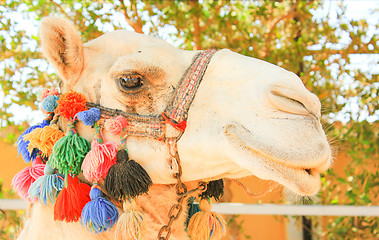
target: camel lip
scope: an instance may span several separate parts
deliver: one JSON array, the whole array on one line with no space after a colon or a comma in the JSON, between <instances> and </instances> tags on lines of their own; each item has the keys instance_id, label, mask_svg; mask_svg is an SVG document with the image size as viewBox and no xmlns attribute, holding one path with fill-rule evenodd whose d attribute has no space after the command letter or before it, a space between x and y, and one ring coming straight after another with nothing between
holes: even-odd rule
<instances>
[{"instance_id":1,"label":"camel lip","mask_svg":"<svg viewBox=\"0 0 379 240\"><path fill-rule=\"evenodd\" d=\"M287 187L292 191L300 195L305 195L307 196L316 194L318 192L320 185L320 171L316 168L294 168L284 165L278 165L276 164L273 166L270 164L267 166L280 175L271 180L273 180Z\"/></svg>"},{"instance_id":2,"label":"camel lip","mask_svg":"<svg viewBox=\"0 0 379 240\"><path fill-rule=\"evenodd\" d=\"M241 139L238 133L229 127L234 125L229 125L224 128L224 132L228 139L232 144L237 146L237 148L248 154L248 159L249 156L253 157L255 163L251 163L251 166L245 165L250 172L260 178L274 181L288 188L293 192L300 195L307 196L313 195L317 193L320 187L320 173L325 171L329 165L329 161L326 159L320 164L313 166L296 166L285 164L284 162L278 161L257 150ZM262 174L253 166L259 165L262 171L271 172L271 175Z\"/></svg>"}]
</instances>

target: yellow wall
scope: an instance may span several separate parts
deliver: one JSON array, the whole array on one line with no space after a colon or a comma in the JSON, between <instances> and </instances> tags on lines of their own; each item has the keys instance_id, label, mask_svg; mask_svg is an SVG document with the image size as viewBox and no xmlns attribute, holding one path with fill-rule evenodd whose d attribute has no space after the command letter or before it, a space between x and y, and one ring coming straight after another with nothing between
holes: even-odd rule
<instances>
[{"instance_id":1,"label":"yellow wall","mask_svg":"<svg viewBox=\"0 0 379 240\"><path fill-rule=\"evenodd\" d=\"M254 240L287 240L287 235L286 226L287 221L284 217L267 215L240 215L237 219L237 225L243 222L241 231L237 228L233 229L229 228L229 235L238 235L238 237L229 237L224 239L247 239L247 236ZM235 183L231 181L229 190L230 189L231 193L226 192L226 195L231 194L230 202L247 203L253 204L262 203L280 203L283 199L283 188L279 186L273 192L269 193L262 198L254 199L250 197ZM254 176L252 176L239 180L254 193L260 193L269 187L274 182L261 180Z\"/></svg>"},{"instance_id":2,"label":"yellow wall","mask_svg":"<svg viewBox=\"0 0 379 240\"><path fill-rule=\"evenodd\" d=\"M22 169L29 165L25 164L23 160L21 155L17 157L17 152L16 147L5 143L0 140L0 177L3 181L3 187L6 189L10 189L11 185L11 181L14 175Z\"/></svg>"}]
</instances>

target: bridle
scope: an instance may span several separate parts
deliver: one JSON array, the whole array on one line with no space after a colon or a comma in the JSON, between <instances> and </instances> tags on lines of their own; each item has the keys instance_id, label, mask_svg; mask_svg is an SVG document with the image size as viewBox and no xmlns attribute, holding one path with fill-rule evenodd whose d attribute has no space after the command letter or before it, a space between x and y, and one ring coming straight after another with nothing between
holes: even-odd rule
<instances>
[{"instance_id":1,"label":"bridle","mask_svg":"<svg viewBox=\"0 0 379 240\"><path fill-rule=\"evenodd\" d=\"M96 108L100 109L102 118L107 119L122 115L127 121L127 126L124 133L128 136L149 137L165 142L168 149L168 162L170 174L176 181L175 185L177 196L177 203L172 206L168 214L169 222L161 228L158 234L158 240L168 239L171 233L171 226L174 221L179 218L182 210L184 199L194 192L207 190L205 182L200 182L198 187L189 191L181 179L182 173L180 159L177 147L177 143L185 131L187 124L188 112L208 66L212 58L217 51L216 49L210 49L198 53L194 58L193 62L187 69L183 75L175 92L170 102L164 111L158 115L142 115L130 113L115 109L108 108L94 103L87 102L87 108Z\"/></svg>"},{"instance_id":2,"label":"bridle","mask_svg":"<svg viewBox=\"0 0 379 240\"><path fill-rule=\"evenodd\" d=\"M87 102L87 107L90 108L95 107L100 109L103 118L109 118L121 115L127 119L128 125L125 132L127 136L137 136L150 137L161 140L165 140L168 136L166 126L169 124L176 129L183 133L185 131L188 114L189 109L194 98L205 73L212 57L218 51L215 49L210 49L201 52L196 55L191 65L187 69L183 75L175 92L170 102L164 111L158 115L142 115L131 113L127 113L121 110L113 109L101 106L99 104Z\"/></svg>"}]
</instances>

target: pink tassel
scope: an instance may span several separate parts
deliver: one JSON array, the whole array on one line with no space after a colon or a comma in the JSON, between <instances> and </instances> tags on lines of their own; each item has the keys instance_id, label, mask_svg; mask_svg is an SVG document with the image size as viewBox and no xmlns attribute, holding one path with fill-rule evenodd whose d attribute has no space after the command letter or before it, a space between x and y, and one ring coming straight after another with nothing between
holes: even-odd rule
<instances>
[{"instance_id":1,"label":"pink tassel","mask_svg":"<svg viewBox=\"0 0 379 240\"><path fill-rule=\"evenodd\" d=\"M108 119L105 123L104 125L105 129L113 134L117 135L121 135L121 134L125 128L126 128L128 123L126 118L122 116L119 116L113 119Z\"/></svg>"},{"instance_id":2,"label":"pink tassel","mask_svg":"<svg viewBox=\"0 0 379 240\"><path fill-rule=\"evenodd\" d=\"M53 95L58 96L59 94L58 90L56 89L44 89L41 94L40 99L41 101L48 96Z\"/></svg>"},{"instance_id":3,"label":"pink tassel","mask_svg":"<svg viewBox=\"0 0 379 240\"><path fill-rule=\"evenodd\" d=\"M105 178L108 172L109 168L115 164L117 160L116 156L117 152L117 144L111 142L99 144L97 140L94 140L91 145L91 149L86 156L83 162L82 167L83 173L85 177L88 181L97 182Z\"/></svg>"},{"instance_id":4,"label":"pink tassel","mask_svg":"<svg viewBox=\"0 0 379 240\"><path fill-rule=\"evenodd\" d=\"M29 196L28 192L31 185L37 178L44 175L44 171L45 165L40 163L42 161L38 161L38 156L36 159L30 167L27 167L22 170L15 175L12 181L12 186L21 198L26 199L24 200L32 201Z\"/></svg>"}]
</instances>

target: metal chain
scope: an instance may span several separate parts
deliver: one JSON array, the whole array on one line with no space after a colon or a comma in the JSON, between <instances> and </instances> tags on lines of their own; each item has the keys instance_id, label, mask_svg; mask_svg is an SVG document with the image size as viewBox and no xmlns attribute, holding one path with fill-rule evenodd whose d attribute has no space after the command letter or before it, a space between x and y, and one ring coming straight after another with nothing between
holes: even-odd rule
<instances>
[{"instance_id":1,"label":"metal chain","mask_svg":"<svg viewBox=\"0 0 379 240\"><path fill-rule=\"evenodd\" d=\"M180 216L183 210L183 201L188 195L193 193L197 191L203 191L206 189L206 185L204 182L200 182L198 187L187 192L187 186L181 181L182 171L179 155L177 149L177 144L179 138L173 138L167 139L167 144L169 152L170 158L170 164L172 175L176 180L175 189L176 187L176 192L178 197L177 199L177 203L172 206L168 213L169 220L168 223L161 228L158 234L158 240L168 240L171 234L172 228L171 230L172 225ZM172 164L175 160L174 165Z\"/></svg>"}]
</instances>

